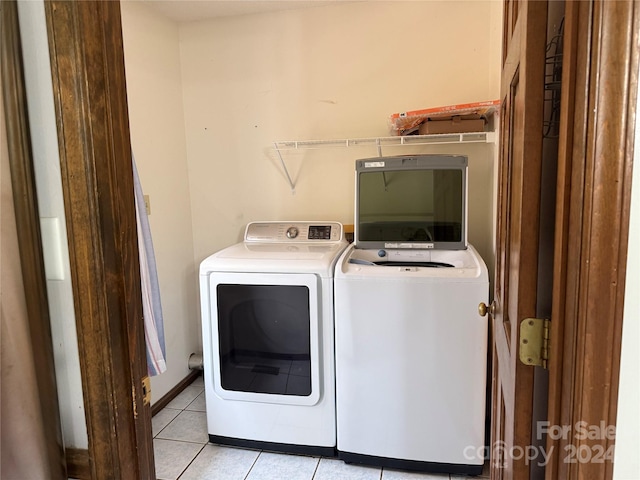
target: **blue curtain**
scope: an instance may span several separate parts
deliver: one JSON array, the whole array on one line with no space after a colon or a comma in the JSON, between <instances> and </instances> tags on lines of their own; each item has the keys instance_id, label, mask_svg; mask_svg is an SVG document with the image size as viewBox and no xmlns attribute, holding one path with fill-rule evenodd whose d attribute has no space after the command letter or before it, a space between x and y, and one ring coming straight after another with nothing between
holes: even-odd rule
<instances>
[{"instance_id":1,"label":"blue curtain","mask_svg":"<svg viewBox=\"0 0 640 480\"><path fill-rule=\"evenodd\" d=\"M166 355L162 309L155 257L149 222L145 206L143 192L134 158L132 153L135 196L135 201L140 261L141 284L147 360L149 375L153 376L162 373L166 370Z\"/></svg>"}]
</instances>

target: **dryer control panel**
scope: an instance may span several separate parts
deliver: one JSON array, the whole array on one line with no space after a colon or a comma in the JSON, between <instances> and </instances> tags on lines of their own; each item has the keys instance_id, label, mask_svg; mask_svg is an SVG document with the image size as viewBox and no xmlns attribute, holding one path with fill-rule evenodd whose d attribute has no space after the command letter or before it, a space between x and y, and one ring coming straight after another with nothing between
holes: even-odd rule
<instances>
[{"instance_id":1,"label":"dryer control panel","mask_svg":"<svg viewBox=\"0 0 640 480\"><path fill-rule=\"evenodd\" d=\"M324 242L335 243L343 241L343 226L338 222L253 222L248 224L246 228L244 242L277 243L297 242L312 243Z\"/></svg>"}]
</instances>

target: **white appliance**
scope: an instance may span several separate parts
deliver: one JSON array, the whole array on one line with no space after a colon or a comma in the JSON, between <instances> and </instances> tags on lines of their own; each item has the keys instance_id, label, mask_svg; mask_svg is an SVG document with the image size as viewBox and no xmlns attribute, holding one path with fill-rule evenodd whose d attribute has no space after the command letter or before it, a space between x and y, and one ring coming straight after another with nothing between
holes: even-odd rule
<instances>
[{"instance_id":1,"label":"white appliance","mask_svg":"<svg viewBox=\"0 0 640 480\"><path fill-rule=\"evenodd\" d=\"M203 357L208 433L211 442L254 448L334 456L336 443L333 306L333 274L336 261L347 245L341 224L334 222L253 222L246 227L244 241L213 254L202 262L200 268L200 286L203 341Z\"/></svg>"},{"instance_id":2,"label":"white appliance","mask_svg":"<svg viewBox=\"0 0 640 480\"><path fill-rule=\"evenodd\" d=\"M348 462L445 473L481 474L484 461L485 413L488 321L477 314L478 303L488 301L488 277L486 265L470 244L466 250L385 250L348 248L337 262L335 279L337 430L338 457Z\"/></svg>"}]
</instances>

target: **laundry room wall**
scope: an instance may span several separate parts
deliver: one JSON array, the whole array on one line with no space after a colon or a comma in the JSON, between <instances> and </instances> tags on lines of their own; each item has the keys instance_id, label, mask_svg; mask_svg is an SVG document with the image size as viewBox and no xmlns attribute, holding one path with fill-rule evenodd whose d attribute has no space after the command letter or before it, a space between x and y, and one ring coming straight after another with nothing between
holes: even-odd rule
<instances>
[{"instance_id":1,"label":"laundry room wall","mask_svg":"<svg viewBox=\"0 0 640 480\"><path fill-rule=\"evenodd\" d=\"M253 220L335 220L353 224L354 160L379 155L373 147L326 148L282 152L282 157L295 183L295 192L290 187L272 142L287 140L318 140L389 136L388 119L391 113L459 103L498 99L501 50L501 2L463 1L381 2L342 2L327 6L186 23L180 25L180 47L195 256L196 263L218 249L239 241L246 223ZM469 154L469 201L470 215L469 239L492 267L494 255L494 145L423 147L384 147L383 155L420 152Z\"/></svg>"},{"instance_id":2,"label":"laundry room wall","mask_svg":"<svg viewBox=\"0 0 640 480\"><path fill-rule=\"evenodd\" d=\"M640 413L637 408L640 401L640 357L637 346L640 339L640 299L637 295L640 285L640 122L636 122L635 130L634 171L632 177L626 276L623 322L622 331L619 386L615 440L613 480L630 480L640 478L640 459L638 455L638 446L640 442ZM637 97L636 112L640 110L640 96Z\"/></svg>"},{"instance_id":3,"label":"laundry room wall","mask_svg":"<svg viewBox=\"0 0 640 480\"><path fill-rule=\"evenodd\" d=\"M188 374L188 354L201 349L197 290L197 269L201 260L215 251L240 240L246 223L253 220L334 220L353 223L354 160L378 155L377 149L369 147L331 148L282 152L296 187L292 192L272 142L282 140L335 139L389 135L388 117L391 113L433 106L496 99L499 94L502 2L489 1L367 2L337 2L331 5L178 24L162 16L149 2L125 1L121 4L132 143L145 194L150 196L151 210L150 221L157 257L167 342L168 372L151 379L154 403ZM383 155L414 153L452 153L469 155L469 237L492 270L494 257L495 145L477 144L421 148L407 147L383 148Z\"/></svg>"},{"instance_id":4,"label":"laundry room wall","mask_svg":"<svg viewBox=\"0 0 640 480\"><path fill-rule=\"evenodd\" d=\"M155 250L163 311L167 357L167 371L151 379L153 404L189 374L188 359L190 354L201 350L197 289L197 268L194 261L189 180L187 171L186 146L179 53L179 32L177 24L161 16L142 2L121 2L127 86L132 146L144 192L150 198L150 213L149 218Z\"/></svg>"}]
</instances>

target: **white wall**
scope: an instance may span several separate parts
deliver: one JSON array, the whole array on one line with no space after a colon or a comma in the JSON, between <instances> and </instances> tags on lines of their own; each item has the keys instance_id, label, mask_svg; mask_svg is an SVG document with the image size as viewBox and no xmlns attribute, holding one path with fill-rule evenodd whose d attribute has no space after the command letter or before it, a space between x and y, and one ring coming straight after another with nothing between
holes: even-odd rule
<instances>
[{"instance_id":1,"label":"white wall","mask_svg":"<svg viewBox=\"0 0 640 480\"><path fill-rule=\"evenodd\" d=\"M625 291L625 298L621 354L619 394L617 411L614 480L637 480L640 476L640 357L638 347L640 343L640 298L637 294L640 290L640 168L640 122L636 120L635 153L635 167L633 172L628 251ZM640 95L638 101L636 111L640 111Z\"/></svg>"},{"instance_id":2,"label":"white wall","mask_svg":"<svg viewBox=\"0 0 640 480\"><path fill-rule=\"evenodd\" d=\"M83 400L72 288L67 244L66 229L52 85L44 8L44 1L19 1L18 6L30 126L36 181L39 213L41 218L56 218L60 227L59 237L42 238L49 245L57 244L61 248L57 249L62 275L61 279L47 279L47 290L52 333L57 386L64 445L70 448L87 448L88 441ZM50 252L45 246L45 255Z\"/></svg>"},{"instance_id":3,"label":"white wall","mask_svg":"<svg viewBox=\"0 0 640 480\"><path fill-rule=\"evenodd\" d=\"M187 168L181 76L180 71L178 25L160 16L141 2L122 2L121 6L132 147L144 192L150 199L151 213L149 217L156 257L163 312L167 357L167 371L151 379L152 403L158 400L189 374L188 359L190 354L201 351L200 345L197 288L197 271L194 261L189 182Z\"/></svg>"},{"instance_id":4,"label":"white wall","mask_svg":"<svg viewBox=\"0 0 640 480\"><path fill-rule=\"evenodd\" d=\"M377 155L376 149L362 147L298 151L283 154L296 182L296 194L292 194L271 143L280 140L389 136L388 118L391 113L449 104L496 99L499 93L501 10L491 1L454 2L444 1L413 2L381 1L359 2L182 24L179 29L195 258L196 263L218 249L240 240L243 228L250 220L327 219L353 223L354 159ZM470 242L476 245L488 264L493 266L493 148L486 146L442 147L420 151L470 154ZM383 155L409 153L410 149L386 148Z\"/></svg>"}]
</instances>

